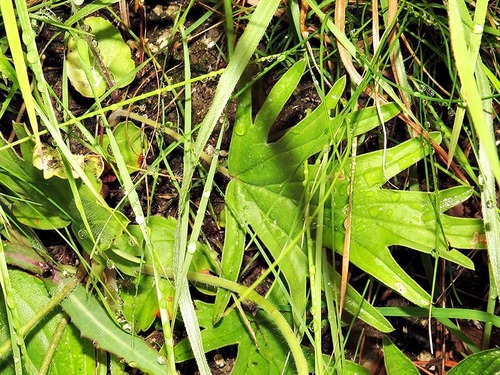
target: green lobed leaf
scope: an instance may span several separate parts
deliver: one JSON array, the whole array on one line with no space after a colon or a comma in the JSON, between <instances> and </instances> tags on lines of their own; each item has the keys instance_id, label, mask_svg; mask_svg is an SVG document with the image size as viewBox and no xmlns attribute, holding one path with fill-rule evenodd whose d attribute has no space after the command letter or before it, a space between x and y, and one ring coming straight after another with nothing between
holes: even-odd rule
<instances>
[{"instance_id":1,"label":"green lobed leaf","mask_svg":"<svg viewBox=\"0 0 500 375\"><path fill-rule=\"evenodd\" d=\"M300 312L303 307L307 266L305 255L296 241L300 238L303 224L303 200L304 161L330 144L333 139L346 134L342 120L329 116L344 88L345 80L340 80L326 96L322 104L276 142L269 143L267 139L271 124L267 120L275 118L277 112L288 98L289 93L281 86L289 83L289 76L278 82L272 92L272 110L263 105L265 112L251 121L249 100L241 99L229 155L229 170L233 177L226 191L226 200L236 208L235 215L242 226L250 225L277 260L287 247L287 256L280 260L279 268L289 284L294 307ZM445 258L472 269L472 262L464 255L448 247L471 248L484 248L483 229L480 220L456 218L445 215L444 211L466 199L473 192L468 187L459 187L435 193L399 191L382 189L382 185L391 178L428 154L430 147L426 141L415 138L393 148L358 156L354 178L350 261L421 307L430 304L430 296L396 263L389 250L390 246L401 245ZM331 165L329 174L334 184L331 202L325 208L324 244L342 253L345 232L344 223L346 218L351 161ZM372 109L362 109L348 117L356 130L356 118L364 119L359 129L369 129L370 117L372 128L380 124L377 112ZM396 114L392 106L380 108L385 121ZM301 67L298 63L291 70L296 76ZM309 165L309 175L316 175L315 166ZM283 96L275 95L275 91L284 92Z\"/></svg>"},{"instance_id":2,"label":"green lobed leaf","mask_svg":"<svg viewBox=\"0 0 500 375\"><path fill-rule=\"evenodd\" d=\"M231 144L228 163L231 175L236 178L230 182L226 191L226 201L236 209L235 215L241 226L251 225L276 260L289 244L288 254L281 260L280 269L288 283L294 308L298 311L293 316L301 317L305 313L307 266L306 255L297 244L290 243L301 228L301 211L295 200L301 198L303 176L298 170L300 165L311 155L319 151L335 131L334 126L337 122L329 116L330 111L336 106L345 86L345 79L338 81L325 97L324 102L303 120L274 143L267 143L268 133L274 119L291 95L290 85L299 81L305 69L305 61L299 61L280 79L271 92L271 104L264 104L254 122L251 121L251 109L250 92L245 93L237 112L237 121Z\"/></svg>"}]
</instances>

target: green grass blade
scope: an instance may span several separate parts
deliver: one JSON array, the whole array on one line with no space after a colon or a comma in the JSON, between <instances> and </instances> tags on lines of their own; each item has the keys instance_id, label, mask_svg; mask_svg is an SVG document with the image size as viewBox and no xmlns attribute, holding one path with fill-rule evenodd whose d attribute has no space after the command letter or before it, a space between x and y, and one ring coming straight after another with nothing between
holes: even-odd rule
<instances>
[{"instance_id":1,"label":"green grass blade","mask_svg":"<svg viewBox=\"0 0 500 375\"><path fill-rule=\"evenodd\" d=\"M0 7L7 37L13 60L16 71L17 81L23 97L24 102L30 123L37 142L37 146L40 146L40 138L38 130L38 123L35 108L35 101L32 94L26 64L16 21L13 4L11 0L0 1ZM23 41L28 45L30 41L34 44L34 37L33 33L23 33ZM23 10L19 11L19 3L18 5L18 13L21 25L23 25L22 17L27 18L27 14ZM30 60L37 59L38 55L28 54L27 58ZM23 7L26 8L25 2Z\"/></svg>"},{"instance_id":2,"label":"green grass blade","mask_svg":"<svg viewBox=\"0 0 500 375\"><path fill-rule=\"evenodd\" d=\"M179 197L179 223L174 248L174 264L176 275L181 275L183 266L183 255L186 249L185 245L187 229L187 206L191 181L194 171L208 139L216 125L234 89L249 61L273 16L276 9L279 4L279 0L269 0L258 4L245 31L238 42L232 58L221 77L211 106L205 118L200 127L197 139L193 147L185 151L190 153L191 162L185 160L183 181ZM184 319L189 318L195 323L196 319L186 282L186 280L175 280L178 287L176 298L179 302L180 309ZM188 333L199 338L199 328L188 324L186 328L192 329Z\"/></svg>"},{"instance_id":3,"label":"green grass blade","mask_svg":"<svg viewBox=\"0 0 500 375\"><path fill-rule=\"evenodd\" d=\"M483 172L487 170L492 170L498 185L500 185L500 163L494 137L489 126L487 126L488 121L484 112L480 93L474 76L474 72L476 68L476 60L474 55L474 61L470 61L470 52L466 42L467 38L460 12L460 8L459 0L450 0L448 8L450 28L451 40L456 66L462 85L462 95L475 128L478 137L481 143L488 160L488 165L480 165ZM480 24L476 23L471 33L482 33L483 28Z\"/></svg>"}]
</instances>

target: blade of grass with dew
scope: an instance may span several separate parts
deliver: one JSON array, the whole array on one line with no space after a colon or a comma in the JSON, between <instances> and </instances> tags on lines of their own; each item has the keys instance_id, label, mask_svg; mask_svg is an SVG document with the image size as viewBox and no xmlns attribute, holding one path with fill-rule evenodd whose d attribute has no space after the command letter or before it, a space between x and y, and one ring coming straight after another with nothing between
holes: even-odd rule
<instances>
[{"instance_id":1,"label":"blade of grass with dew","mask_svg":"<svg viewBox=\"0 0 500 375\"><path fill-rule=\"evenodd\" d=\"M186 250L185 241L186 243L187 223L186 204L193 174L202 152L209 137L216 125L234 89L264 33L267 26L271 20L279 4L279 0L260 1L254 11L247 27L236 46L233 56L226 69L220 78L213 102L207 114L200 127L197 139L192 149L188 149L192 162L187 164L185 157L183 180L179 197L179 223L174 248L174 258L178 261L174 265L177 276L182 273L184 255ZM193 309L192 301L187 294L188 292L186 280L177 280L176 281L179 288L176 294L185 323L189 326L189 322L185 319L190 316L192 321L196 321L196 315L191 313ZM197 330L199 336L199 326L190 328Z\"/></svg>"},{"instance_id":2,"label":"blade of grass with dew","mask_svg":"<svg viewBox=\"0 0 500 375\"><path fill-rule=\"evenodd\" d=\"M467 109L470 115L480 142L479 158L478 160L481 172L482 185L481 198L483 217L488 245L488 253L492 268L494 282L497 295L500 294L500 219L497 212L495 185L494 178L500 186L500 163L497 150L491 117L492 107L491 99L481 101L481 97L492 97L487 77L482 69L481 59L478 52L483 28L486 3L482 0L477 3L474 25L470 34L464 29L460 9L465 8L465 3L459 0L450 0L448 9L450 26L451 39L457 70L462 83L462 95L467 104ZM470 48L465 42L470 38ZM463 21L471 21L467 19Z\"/></svg>"},{"instance_id":3,"label":"blade of grass with dew","mask_svg":"<svg viewBox=\"0 0 500 375\"><path fill-rule=\"evenodd\" d=\"M133 182L128 172L127 166L121 155L120 148L109 125L105 123L107 133L112 151L116 161L121 181L135 217L136 222L139 226L144 239L145 248L149 253L153 262L153 267L155 280L160 280L160 270L157 261L158 257L152 245L140 199ZM167 356L167 367L171 373L176 373L175 360L173 352L173 335L172 328L164 301L164 299L159 282L155 282L155 288L159 306L160 316L164 333ZM104 121L107 123L106 119L103 117Z\"/></svg>"},{"instance_id":4,"label":"blade of grass with dew","mask_svg":"<svg viewBox=\"0 0 500 375\"><path fill-rule=\"evenodd\" d=\"M186 135L184 139L184 152L183 163L184 179L181 188L179 199L179 222L175 233L174 252L174 268L176 271L175 283L174 312L172 322L174 326L177 308L179 307L183 320L184 324L198 368L201 374L210 374L210 369L206 359L200 330L196 314L184 272L184 268L188 269L191 258L186 254L196 251L196 241L192 243L187 243L188 238L190 193L188 187L198 159L194 160L191 158L192 146L191 133L192 135L192 117L191 84L187 83L185 87L185 95L184 132ZM189 53L186 35L182 24L180 30L182 38L184 57L185 61L184 68L185 79L189 80L191 76ZM185 177L187 172L191 170L191 176Z\"/></svg>"},{"instance_id":5,"label":"blade of grass with dew","mask_svg":"<svg viewBox=\"0 0 500 375\"><path fill-rule=\"evenodd\" d=\"M475 50L474 45L469 49L466 43L467 37L460 11L460 0L450 0L448 7L451 41L455 59L456 66L462 85L462 94L467 106L467 109L472 119L477 135L487 157L487 165L480 165L483 172L487 170L492 170L498 185L500 185L500 163L494 137L486 121L481 100L481 94L478 89L474 74L476 67L476 56L471 56L475 61L471 61L470 51ZM484 19L481 24L475 19L472 34L482 34ZM470 39L472 43L477 39ZM479 1L478 5L485 2Z\"/></svg>"},{"instance_id":6,"label":"blade of grass with dew","mask_svg":"<svg viewBox=\"0 0 500 375\"><path fill-rule=\"evenodd\" d=\"M221 127L221 131L219 135L213 159L212 160L209 171L206 177L206 181L203 188L203 193L199 203L195 219L188 243L188 249L184 263L183 273L182 277L185 278L189 269L195 251L197 247L197 243L201 230L213 186L215 174L217 170L219 151L222 143L224 127Z\"/></svg>"},{"instance_id":7,"label":"blade of grass with dew","mask_svg":"<svg viewBox=\"0 0 500 375\"><path fill-rule=\"evenodd\" d=\"M314 251L308 256L313 263L309 269L311 289L311 302L315 312L311 309L314 321L313 323L315 339L314 341L315 349L315 364L316 374L323 374L326 368L322 354L322 334L321 330L322 322L322 289L324 277L322 273L324 268L323 261L324 246L323 241L324 217L324 204L319 204L317 211L317 223L314 243ZM320 202L324 202L327 188L327 173L329 162L329 154L327 149L325 149L322 156L320 166L318 179L319 189L319 193L318 198ZM306 222L309 222L309 218L306 217ZM305 165L305 171L309 166ZM308 201L308 211L310 203ZM324 289L328 288L325 284Z\"/></svg>"},{"instance_id":8,"label":"blade of grass with dew","mask_svg":"<svg viewBox=\"0 0 500 375\"><path fill-rule=\"evenodd\" d=\"M37 148L41 151L41 143L38 128L38 123L34 103L35 101L32 94L26 65L17 26L12 0L5 0L0 3L0 7L10 50L16 71L17 81L22 94L29 120L36 140ZM33 33L23 32L23 40L25 44L35 40ZM34 63L40 56L28 53L27 58L29 62ZM18 6L18 14L21 25L23 12L20 12Z\"/></svg>"},{"instance_id":9,"label":"blade of grass with dew","mask_svg":"<svg viewBox=\"0 0 500 375\"><path fill-rule=\"evenodd\" d=\"M479 149L479 162L481 169L483 186L481 192L481 204L485 229L485 233L488 244L488 251L493 279L491 280L496 287L495 289L497 296L500 295L500 217L498 213L494 174L489 156L486 148L481 141ZM476 76L479 91L483 97L491 98L491 90L486 76L480 65L477 65L475 77ZM493 110L492 99L487 99L483 101L485 117L485 124L489 129L491 133L492 142L495 143L493 124L491 114Z\"/></svg>"},{"instance_id":10,"label":"blade of grass with dew","mask_svg":"<svg viewBox=\"0 0 500 375\"><path fill-rule=\"evenodd\" d=\"M488 245L489 264L488 269L490 284L488 295L487 312L491 313L495 313L496 301L500 294L500 218L497 206L497 197L494 176L491 169L482 170L482 180L483 184L481 192L481 205L485 229L485 233ZM492 117L493 108L491 96L492 94L488 79L482 67L481 60L476 66L476 72L475 74L478 85L478 89L482 96L488 98L483 101L486 123L485 124L493 135L493 143L495 141ZM483 339L483 348L489 348L492 329L492 324L488 322L485 325ZM489 168L489 159L486 150L480 142L479 153L479 163Z\"/></svg>"}]
</instances>

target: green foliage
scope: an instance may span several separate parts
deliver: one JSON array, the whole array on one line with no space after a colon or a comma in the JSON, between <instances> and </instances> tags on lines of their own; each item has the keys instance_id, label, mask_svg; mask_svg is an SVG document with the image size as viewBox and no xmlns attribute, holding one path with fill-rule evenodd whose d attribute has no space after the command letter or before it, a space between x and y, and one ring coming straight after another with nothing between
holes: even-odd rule
<instances>
[{"instance_id":1,"label":"green foliage","mask_svg":"<svg viewBox=\"0 0 500 375\"><path fill-rule=\"evenodd\" d=\"M141 338L126 332L113 321L108 313L96 298L88 294L83 286L77 286L73 291L60 305L64 310L70 316L72 321L80 331L81 335L91 340L99 348L125 359L128 364L150 374L159 374L165 372L165 359L161 357L158 353L146 344Z\"/></svg>"},{"instance_id":2,"label":"green foliage","mask_svg":"<svg viewBox=\"0 0 500 375\"><path fill-rule=\"evenodd\" d=\"M232 310L217 326L212 324L213 309L214 305L195 300L198 318L200 325L205 328L202 332L202 336L206 352L232 345L237 345L238 351L232 374L275 374L279 373L288 374L297 374L297 370L289 357L289 348L277 332L273 323L268 315L259 310L254 316L247 314L243 316L236 310ZM193 358L188 339L183 339L175 347L176 360L180 362ZM344 374L368 374L367 370L362 367L351 362L346 361ZM324 364L328 371L333 371L335 365L329 356L323 355ZM314 357L307 348L303 348L304 352L308 353L309 368L313 368ZM244 322L244 318L248 321L248 325Z\"/></svg>"},{"instance_id":3,"label":"green foliage","mask_svg":"<svg viewBox=\"0 0 500 375\"><path fill-rule=\"evenodd\" d=\"M8 195L4 195L1 202L5 210L11 210L16 219L27 226L38 229L53 229L66 227L70 224L73 231L80 243L89 253L96 247L102 250L109 248L113 240L121 234L128 222L124 215L100 204L88 187L79 180L72 180L62 179L56 175L73 176L65 171L70 167L66 167L56 150L46 147L51 153L45 152L45 161L42 167L43 172L33 165L32 158L34 148L34 143L28 140L21 144L21 155L17 155L2 136L0 143L2 149L0 153L0 181ZM95 174L96 170L94 163L87 163L82 159L85 171L97 190L101 189L101 183ZM27 134L22 126L16 124L15 128L19 138L26 138ZM44 174L52 176L45 180ZM35 161L40 156L35 153Z\"/></svg>"},{"instance_id":4,"label":"green foliage","mask_svg":"<svg viewBox=\"0 0 500 375\"><path fill-rule=\"evenodd\" d=\"M133 122L127 121L129 122L122 122L116 125L113 130L113 135L120 146L120 154L118 157L122 158L126 165L129 173L137 172L141 166L142 156L145 149L147 149L147 145L142 132L140 128L136 126ZM110 159L114 160L115 156L113 156L109 142L109 138L106 133L102 138L102 148L110 152Z\"/></svg>"},{"instance_id":5,"label":"green foliage","mask_svg":"<svg viewBox=\"0 0 500 375\"><path fill-rule=\"evenodd\" d=\"M71 248L84 250L101 267L118 279L118 291L78 286L58 301L63 272L54 271L53 299L39 280L20 271L3 272L0 277L4 294L0 304L1 373L18 373L21 365L28 371L52 361L49 373L107 373L124 373L124 362L153 374L175 372L175 363L196 357L200 372L207 371L204 352L233 345L239 347L233 373L307 373L307 368L332 373L368 373L364 368L342 358L342 333L335 339L335 299L339 294L340 277L331 261L332 252L342 253L345 247L346 223L350 223L350 262L421 307L407 310L409 315L436 318L474 350L478 350L450 319L455 318L482 319L487 324L499 326L497 317L482 311L429 308L433 298L396 263L390 249L397 244L473 269L472 261L456 249L482 249L488 241L494 282L499 286L498 245L499 234L494 179L500 175L491 118L491 94L485 75L495 84L497 80L478 55L488 2L478 0L473 22L464 1L450 1L450 30L457 70L452 66L449 52L438 54L462 80L462 92L452 77L453 88L468 102L459 102L469 113L482 146L478 151L479 178L459 146L456 154L471 179L480 185L486 236L482 221L448 216L443 213L469 198L474 190L465 185L434 192L388 190L386 184L397 174L431 154L429 140L415 138L391 148L351 158L347 151L353 140L403 111L414 121L414 103L406 109L399 96L412 102L412 84L423 81L418 68L435 77L433 63L412 64L414 71L408 75L397 39L390 43L399 72L397 95L381 72L390 55L383 50L384 36L372 59L366 52L375 38L363 13L360 19L352 12L351 26L359 28L348 35L320 11L314 0L290 2L290 21L299 30L299 3L308 4L325 23L321 33L321 58L313 62L324 81L336 82L319 106L296 125L278 134L268 135L285 104L294 93L307 66L305 60L294 64L280 79L254 117L250 89L238 96L237 116L229 154L229 171L232 177L226 191L227 226L221 265L210 248L197 242L207 208L218 158L214 158L209 172L199 174L207 179L197 213L191 205L190 190L199 158L249 60L265 34L266 50L273 54L276 40L286 49L297 41L279 27L268 27L280 0L261 1L258 5L224 71L208 114L191 140L191 82L217 76L218 72L190 79L188 42L194 29L205 22L211 10L187 28L182 28L187 11L176 20L173 30L180 29L186 62L185 79L109 106L75 119L69 110L61 114L68 120L64 125L76 124L92 146L95 140L79 120L183 87L186 107L178 106L185 119L184 136L176 135L175 140L184 140L185 154L179 220L143 214L144 202L130 174L141 171L143 151L147 146L142 130L131 122L114 125L110 119L97 154L72 155L65 131L60 129L53 102L65 111L68 103L67 81L62 84L63 95L53 95L45 80L39 53L44 47L35 44L35 27L45 27L45 22L69 32L64 70L77 91L93 99L133 81L135 65L118 29L101 17L86 17L113 4L115 0L89 2L64 23L52 16L49 5L28 10L25 1L17 0L15 15L12 0L5 0L1 7L9 47L0 39L0 72L5 80L0 89L6 92L0 115L5 113L20 87L32 129L32 136L19 124L13 125L19 139L18 149L0 138L0 213L3 241L0 251L0 267L9 264L40 275L49 257L33 230L59 230ZM354 110L354 101L342 102L347 80L324 68L323 57L337 65L327 48L326 29L344 45L365 79L349 92L355 98L373 77L382 96L397 103ZM269 259L275 282L264 299L252 289L237 284L245 248L250 237ZM392 331L388 310L375 308L349 284L343 310L382 332ZM130 224L125 215L109 207L100 194L104 159L114 168L138 224ZM484 351L468 358L449 373L498 372L498 351ZM436 17L420 3L404 3L400 9L400 30L413 37L407 10L431 21L430 27L447 21L443 11ZM416 373L412 364L388 339L383 339L387 373ZM150 348L135 334L149 329L160 314L168 361ZM186 277L204 294L217 293L215 305L196 301L196 313L189 295ZM322 354L321 336L327 317L336 349L333 358ZM178 309L189 337L174 345L172 332ZM240 297L239 304L256 303L255 315L236 310L226 311L231 295ZM28 334L29 319L50 303L54 309ZM62 315L59 303L74 322L65 328L59 344L56 329ZM292 61L294 53L306 46L300 42L265 70ZM144 175L157 180L160 161L177 145L172 143ZM229 39L234 41L232 3L224 1ZM48 129L55 147L41 143L37 120ZM105 303L107 312L93 295L94 290L122 300ZM457 148L463 117L457 116L451 149ZM458 94L439 99L439 104L456 105ZM429 135L437 143L449 136L445 131ZM315 39L306 47L311 58L316 59ZM358 34L364 37L365 47L348 39ZM422 94L430 108L436 92ZM6 344L13 345L13 358L6 359ZM58 346L51 361L48 354L53 344ZM433 48L424 37L418 44ZM306 335L312 347L301 346ZM148 124L161 131L162 127L151 120ZM419 46L412 57L423 57ZM496 297L490 294L490 312ZM21 30L24 47L19 38L17 24ZM428 124L425 112L419 122Z\"/></svg>"},{"instance_id":6,"label":"green foliage","mask_svg":"<svg viewBox=\"0 0 500 375\"><path fill-rule=\"evenodd\" d=\"M91 342L80 337L80 333L70 324L65 329L56 349L52 361L50 374L93 374L96 369L94 354L94 348ZM10 278L19 315L21 326L29 320L50 301L49 295L42 281L21 271L10 271ZM44 359L49 348L53 343L55 333L62 316L59 308L43 318L33 332L26 339L29 358L37 369ZM0 296L0 343L8 342L9 332L5 307L5 299ZM5 374L14 374L13 358L3 356L0 360L0 373ZM98 368L100 374L105 373L105 367L101 364Z\"/></svg>"},{"instance_id":7,"label":"green foliage","mask_svg":"<svg viewBox=\"0 0 500 375\"><path fill-rule=\"evenodd\" d=\"M304 188L305 174L316 176L317 167L304 163L311 157L327 147L332 141L347 136L346 125L352 135L360 134L379 124L378 116L373 116L368 127L358 126L356 119L359 113L352 114L345 123L341 117L329 117L344 89L344 80L337 82L319 107L275 142L267 141L270 128L297 84L304 69L304 62L299 62L292 67L275 86L252 122L250 99L240 101L229 157L229 170L234 178L227 187L226 202L242 227L250 226L271 252L288 284L295 316L301 317L305 312L305 298L308 267L304 251L298 243L304 230L304 213ZM381 189L382 185L390 178L424 157L428 152L427 143L417 137L384 152L380 151L358 156L355 167L354 181L350 181L351 160L331 162L328 172L333 188L325 209L324 244L342 253L344 237L344 225L348 208L348 184L353 184L352 230L351 235L351 262L416 304L424 307L431 303L430 296L394 261L388 246L402 245L472 267L470 260L457 251L448 249L448 245L464 248L477 248L482 246L477 239L483 233L481 221L449 217L441 213L464 200L472 193L469 188L453 188L436 193L412 192ZM385 120L394 115L389 106L381 108ZM312 201L313 207L323 203Z\"/></svg>"},{"instance_id":8,"label":"green foliage","mask_svg":"<svg viewBox=\"0 0 500 375\"><path fill-rule=\"evenodd\" d=\"M110 83L115 84L117 88L126 86L132 82L134 78L133 72L135 67L129 47L123 40L118 30L108 21L100 17L88 17L83 22L89 31L82 30L81 35L74 34L68 40L68 52L66 58L67 75L76 90L86 97L94 97L94 91L97 96L104 94Z\"/></svg>"},{"instance_id":9,"label":"green foliage","mask_svg":"<svg viewBox=\"0 0 500 375\"><path fill-rule=\"evenodd\" d=\"M496 374L500 373L500 349L491 349L474 354L468 357L462 361L452 369L448 373L448 375L463 375L486 374Z\"/></svg>"},{"instance_id":10,"label":"green foliage","mask_svg":"<svg viewBox=\"0 0 500 375\"><path fill-rule=\"evenodd\" d=\"M385 367L388 375L418 375L419 373L417 369L406 355L399 350L385 335L383 338L383 346Z\"/></svg>"},{"instance_id":11,"label":"green foliage","mask_svg":"<svg viewBox=\"0 0 500 375\"><path fill-rule=\"evenodd\" d=\"M128 321L132 323L137 332L147 330L157 317L159 308L155 287L156 283L153 277L148 275L139 275L142 264L152 269L154 264L150 254L146 253L142 256L144 243L140 229L138 225L129 225L126 233L119 237L115 242L109 253L109 259L113 261L113 266L127 275L136 277L127 287L122 287L119 294L124 303L122 312ZM149 216L146 225L151 234L150 236L154 253L158 254L157 263L163 274L173 271L173 250L177 221L173 218L166 218L159 216ZM190 269L193 272L215 272L216 268L213 262L213 256L205 245L198 243ZM172 281L165 278L159 280L158 286L162 291L165 306L171 319L173 315L175 289Z\"/></svg>"}]
</instances>

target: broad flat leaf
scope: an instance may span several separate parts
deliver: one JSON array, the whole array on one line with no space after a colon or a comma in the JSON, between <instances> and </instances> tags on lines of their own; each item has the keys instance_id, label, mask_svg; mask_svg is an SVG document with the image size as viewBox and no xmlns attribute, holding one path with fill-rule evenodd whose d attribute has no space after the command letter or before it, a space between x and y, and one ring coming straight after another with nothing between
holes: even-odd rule
<instances>
[{"instance_id":1,"label":"broad flat leaf","mask_svg":"<svg viewBox=\"0 0 500 375\"><path fill-rule=\"evenodd\" d=\"M83 286L77 286L73 291L61 304L62 308L70 316L72 321L80 331L81 335L91 340L95 346L114 354L125 360L130 366L139 368L142 371L151 374L163 374L166 370L164 359L160 357L160 354L150 347L140 338L125 331L114 322L95 297L88 293Z\"/></svg>"},{"instance_id":2,"label":"broad flat leaf","mask_svg":"<svg viewBox=\"0 0 500 375\"><path fill-rule=\"evenodd\" d=\"M299 170L307 157L319 151L328 140L335 120L330 118L329 113L336 105L344 89L345 79L337 83L326 96L324 102L300 123L275 143L267 143L269 129L280 112L285 102L292 93L305 68L305 61L300 61L287 71L270 93L253 122L251 116L250 92L245 93L237 110L237 118L229 154L229 171L234 178L226 189L226 200L229 206L235 208L233 214L243 228L249 224L265 244L275 259L279 257L287 245L291 244L288 253L281 261L280 270L288 283L293 304L297 312L295 316L302 317L305 312L306 299L307 258L300 246L291 243L302 227L301 209L298 204L302 196L302 186L303 176Z\"/></svg>"},{"instance_id":3,"label":"broad flat leaf","mask_svg":"<svg viewBox=\"0 0 500 375\"><path fill-rule=\"evenodd\" d=\"M238 344L238 352L232 374L259 374L266 373L270 374L285 373L293 374L296 370L294 364L289 362L286 366L288 350L287 344L276 331L272 322L267 319L263 314L257 313L256 317L247 316L256 335L261 350L257 350L251 336L238 313L234 310L215 326L212 325L212 305L196 300L197 314L200 326L206 328L201 331L205 352L231 345ZM176 361L182 362L193 357L189 341L185 339L179 342L174 348Z\"/></svg>"},{"instance_id":4,"label":"broad flat leaf","mask_svg":"<svg viewBox=\"0 0 500 375\"><path fill-rule=\"evenodd\" d=\"M120 149L121 153L120 157L124 159L126 165L129 173L137 172L141 165L141 157L143 154L143 150L147 148L145 142L141 129L131 122L123 122L116 125L113 130L113 134L118 144L123 146ZM111 154L109 143L109 138L107 134L104 134L102 138L102 148Z\"/></svg>"},{"instance_id":5,"label":"broad flat leaf","mask_svg":"<svg viewBox=\"0 0 500 375\"><path fill-rule=\"evenodd\" d=\"M354 136L370 128L369 113L376 114L372 109L362 109L366 114L353 113L343 122L341 117L331 119L330 115L345 87L345 80L338 81L325 97L321 105L298 124L291 128L277 142L268 142L269 129L291 93L290 82L296 82L296 72L305 69L301 63L296 63L276 84L253 121L251 117L251 105L248 99L241 98L229 155L229 169L233 178L226 191L226 199L234 209L233 213L242 227L251 226L276 260L286 248L289 253L280 261L279 268L288 283L294 308L301 317L305 309L305 295L308 267L306 257L298 242L303 232L304 163L311 157L347 133L346 126ZM427 306L431 297L394 261L388 246L402 245L424 252L435 254L471 268L473 263L465 256L449 247L468 248L483 248L483 229L480 220L453 218L441 213L466 199L473 192L468 188L462 187L444 190L438 194L389 190L380 188L387 180L424 157L430 149L425 141L416 138L387 150L385 157L383 151L358 156L353 185L353 204L350 261L419 306ZM344 226L348 204L348 191L351 165L349 161L330 165L329 175L335 185L331 200L325 207L324 244L342 253L345 231ZM395 115L392 105L380 108L385 120ZM375 114L371 119L372 129L381 122ZM308 165L309 175L314 177L316 167ZM363 118L362 126L357 127L356 118Z\"/></svg>"},{"instance_id":6,"label":"broad flat leaf","mask_svg":"<svg viewBox=\"0 0 500 375\"><path fill-rule=\"evenodd\" d=\"M134 328L137 332L147 330L156 318L159 310L154 277L147 275L141 275L137 285L133 279L127 287L123 285L120 291L120 297L124 300L123 313L128 321L133 323ZM153 267L154 264L150 254L146 253L141 257L144 248L141 231L138 225L133 224L127 227L127 232L117 239L107 254L112 261L114 267L130 276L137 276L141 268L141 263ZM146 224L148 228L153 249L158 254L157 264L163 271L168 270L173 271L173 250L177 220L171 217L167 218L155 215L147 218ZM211 257L206 246L198 243L190 267L191 272L199 272L216 271ZM173 308L175 288L171 280L165 279L159 279L159 285L165 298L166 308L171 319L173 312Z\"/></svg>"},{"instance_id":7,"label":"broad flat leaf","mask_svg":"<svg viewBox=\"0 0 500 375\"><path fill-rule=\"evenodd\" d=\"M199 325L205 328L201 333L206 352L232 345L237 345L238 353L231 374L235 375L257 374L296 374L297 370L291 358L287 344L275 327L273 322L260 310L254 315L245 315L256 335L255 339L259 345L258 349L242 318L236 310L232 311L216 325L212 324L213 309L214 305L199 301L195 301ZM180 341L174 348L176 361L181 362L194 358L187 338ZM360 368L356 365L347 361L345 374L364 374L363 371L357 372ZM310 368L314 368L314 355L304 347ZM331 363L331 358L325 355L324 359L325 363Z\"/></svg>"},{"instance_id":8,"label":"broad flat leaf","mask_svg":"<svg viewBox=\"0 0 500 375\"><path fill-rule=\"evenodd\" d=\"M94 356L94 348L91 342L80 337L80 333L70 323L64 332L52 360L49 374L95 374L96 364ZM25 323L38 312L51 299L42 281L37 278L20 271L10 271L9 274L21 323ZM60 309L57 309L36 326L26 338L28 353L35 367L39 367L47 351L59 321L62 316ZM2 344L9 340L9 332L5 309L5 301L0 296L0 340ZM0 373L5 374L15 374L11 356L0 359Z\"/></svg>"},{"instance_id":9,"label":"broad flat leaf","mask_svg":"<svg viewBox=\"0 0 500 375\"><path fill-rule=\"evenodd\" d=\"M398 347L391 342L385 335L383 338L383 343L384 359L387 375L418 375L419 372L408 357L400 351Z\"/></svg>"},{"instance_id":10,"label":"broad flat leaf","mask_svg":"<svg viewBox=\"0 0 500 375\"><path fill-rule=\"evenodd\" d=\"M500 349L492 349L490 350L486 350L472 355L466 358L448 372L448 375L465 375L488 374L500 374Z\"/></svg>"},{"instance_id":11,"label":"broad flat leaf","mask_svg":"<svg viewBox=\"0 0 500 375\"><path fill-rule=\"evenodd\" d=\"M353 192L352 230L350 259L352 263L369 273L417 305L424 306L430 303L430 298L426 292L400 268L393 258L388 246L401 245L448 259L469 268L473 268L473 264L466 256L455 250L448 250L449 246L461 248L481 248L481 243L477 242L477 237L483 233L481 221L477 220L450 217L441 213L468 198L473 191L467 187L458 187L441 191L437 194L432 193L400 191L381 189L382 184L401 171L418 161L424 156L424 150L428 148L427 142L417 137L386 151L385 167L383 150L363 155L358 157ZM334 167L333 173L339 176L339 182L333 198L333 211L326 214L325 220L330 229L325 236L325 242L341 252L344 236L344 222L346 217L347 197L342 192L347 191L349 181L347 177L350 172L350 162L344 167ZM436 212L439 213L440 226L436 219ZM331 217L335 218L332 226Z\"/></svg>"},{"instance_id":12,"label":"broad flat leaf","mask_svg":"<svg viewBox=\"0 0 500 375\"><path fill-rule=\"evenodd\" d=\"M131 72L136 68L131 56L130 48L123 40L119 32L110 22L103 18L99 17L88 17L83 22L85 26L89 28L90 35L86 41L83 37L78 36L70 37L68 41L68 52L66 58L67 73L70 80L76 90L86 97L94 97L91 86L93 86L98 97L107 90L107 82L105 76L108 75L108 78L119 87L123 87L133 82L134 76ZM92 82L87 78L86 69L92 76Z\"/></svg>"},{"instance_id":13,"label":"broad flat leaf","mask_svg":"<svg viewBox=\"0 0 500 375\"><path fill-rule=\"evenodd\" d=\"M82 216L76 205L68 180L54 176L46 180L42 171L33 166L32 162L34 143L29 141L24 142L21 147L22 155L17 155L4 138L0 136L0 146L4 148L0 153L0 183L11 196L6 196L6 200L10 202L10 208L17 220L30 227L44 230L65 227L72 223L72 230L86 251L91 252L95 246L102 250L108 249L115 238L121 235L129 220L120 212L114 212L108 207L101 205L88 187L79 180L74 181L88 222L95 242L90 237L83 223ZM101 183L97 178L95 165L91 163L85 163L85 170L91 181L95 182L95 187L100 191ZM15 125L16 133L19 138L26 138L27 135L22 125Z\"/></svg>"}]
</instances>

